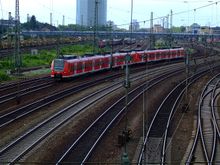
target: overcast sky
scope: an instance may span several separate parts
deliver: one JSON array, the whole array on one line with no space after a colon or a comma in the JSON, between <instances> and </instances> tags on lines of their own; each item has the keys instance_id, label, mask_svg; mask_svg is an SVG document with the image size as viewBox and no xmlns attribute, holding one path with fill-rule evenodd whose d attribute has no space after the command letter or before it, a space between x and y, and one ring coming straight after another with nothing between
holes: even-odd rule
<instances>
[{"instance_id":1,"label":"overcast sky","mask_svg":"<svg viewBox=\"0 0 220 165\"><path fill-rule=\"evenodd\" d=\"M139 21L143 21L140 25L143 27L149 27L149 21L144 21L150 19L150 13L154 11L154 18L162 17L170 14L170 10L172 9L174 14L173 18L173 26L179 26L184 25L186 26L195 22L199 23L200 25L215 26L220 26L220 1L212 0L214 1L208 0L133 0L133 19L137 19ZM38 21L43 22L50 22L50 12L54 13L53 14L53 25L62 24L63 14L65 17L65 24L75 24L76 20L76 0L20 0L20 14L21 22L25 22L27 17L28 12L30 16L35 15ZM118 25L129 24L131 17L131 0L108 0L108 11L107 20L112 20ZM1 12L0 17L6 19L8 16L8 11L12 12L13 17L14 16L15 10L15 0L0 0L0 5ZM162 24L162 19L158 19L154 21L154 23ZM200 8L201 6L211 5L206 7ZM175 14L175 13L184 12L181 14ZM218 2L217 4L214 2Z\"/></svg>"}]
</instances>

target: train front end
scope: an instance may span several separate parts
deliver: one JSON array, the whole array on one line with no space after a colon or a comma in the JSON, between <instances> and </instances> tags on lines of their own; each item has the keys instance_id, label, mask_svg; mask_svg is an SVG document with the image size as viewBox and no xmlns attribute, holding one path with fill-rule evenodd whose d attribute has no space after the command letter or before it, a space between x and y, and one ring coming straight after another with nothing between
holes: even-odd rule
<instances>
[{"instance_id":1,"label":"train front end","mask_svg":"<svg viewBox=\"0 0 220 165\"><path fill-rule=\"evenodd\" d=\"M61 78L65 77L65 72L66 74L65 67L65 60L63 59L54 59L51 65L51 77L58 79L63 79Z\"/></svg>"}]
</instances>

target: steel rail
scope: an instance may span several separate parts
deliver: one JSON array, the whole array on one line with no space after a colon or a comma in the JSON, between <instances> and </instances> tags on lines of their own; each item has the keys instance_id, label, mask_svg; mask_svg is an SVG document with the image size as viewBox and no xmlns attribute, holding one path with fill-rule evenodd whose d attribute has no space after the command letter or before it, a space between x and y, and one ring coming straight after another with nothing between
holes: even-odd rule
<instances>
[{"instance_id":1,"label":"steel rail","mask_svg":"<svg viewBox=\"0 0 220 165\"><path fill-rule=\"evenodd\" d=\"M203 152L205 156L205 159L208 164L212 164L211 162L213 161L214 155L214 151L216 147L216 139L215 141L216 133L215 124L211 121L213 121L213 116L211 113L209 122L212 122L208 125L211 125L211 129L213 129L213 134L208 136L212 136L212 150L210 154L209 153L207 150L207 144L206 144L204 135L203 130L202 121L201 121L203 110L202 112L202 108L204 101L204 99L208 97L210 98L208 104L210 103L210 107L211 105L211 99L213 95L212 94L217 85L215 82L214 87L215 88L208 89L208 86L209 88L211 84L220 74L216 74L212 79L211 78L205 86L201 94L199 102L198 116L197 123L197 130L196 135L194 139L194 141L187 159L186 164L190 164L191 160L192 162L193 153L195 152L197 144L199 140L199 135L202 143ZM207 117L207 112L205 116ZM209 138L210 140L210 137Z\"/></svg>"},{"instance_id":2,"label":"steel rail","mask_svg":"<svg viewBox=\"0 0 220 165\"><path fill-rule=\"evenodd\" d=\"M143 164L141 163L144 156L145 148L146 145L148 140L149 140L149 136L154 123L155 123L155 121L159 113L161 108L165 101L165 98L156 112L150 124L147 132L146 135L143 146L142 147L138 160L138 164ZM198 73L197 74L197 75L201 75L205 74L208 70L209 69L201 71ZM194 80L195 76L192 76L188 79L190 79ZM162 160L163 163L164 158L160 159ZM183 83L187 80L185 80L181 83ZM196 77L198 78L201 76ZM164 152L165 154L165 151Z\"/></svg>"},{"instance_id":3,"label":"steel rail","mask_svg":"<svg viewBox=\"0 0 220 165\"><path fill-rule=\"evenodd\" d=\"M218 85L219 85L220 80L218 80L217 83L216 83L211 96L211 107L212 117L212 121L214 129L214 137L213 141L215 142L213 148L211 155L210 162L213 163L215 155L216 155L217 149L217 135L219 138L220 141L220 134L219 127L218 127L216 114L215 107L215 102L216 98L220 93L220 91L218 91L217 95L216 93L217 89L219 89Z\"/></svg>"},{"instance_id":4,"label":"steel rail","mask_svg":"<svg viewBox=\"0 0 220 165\"><path fill-rule=\"evenodd\" d=\"M168 132L171 122L172 119L174 115L176 108L177 110L178 104L178 102L179 104L183 95L186 90L186 88L191 86L194 82L200 78L201 78L202 75L200 75L200 76L196 78L189 82L189 84L182 89L175 101L172 107L167 123L165 132L163 142L162 151L162 155L161 164L166 164L165 160L166 148L167 150L166 146L167 148L166 143L167 145ZM186 81L185 79L184 81L180 83L177 87L181 85L182 84L184 85ZM168 99L170 98L165 98ZM173 97L172 98L173 100Z\"/></svg>"},{"instance_id":5,"label":"steel rail","mask_svg":"<svg viewBox=\"0 0 220 165\"><path fill-rule=\"evenodd\" d=\"M18 94L20 98L21 97L27 95L31 93L36 92L40 90L48 88L52 86L53 84L53 82L49 83L45 83L34 86L24 89L22 89L22 90L7 94L7 95L0 96L0 105L5 103L14 99L16 99L16 98Z\"/></svg>"},{"instance_id":6,"label":"steel rail","mask_svg":"<svg viewBox=\"0 0 220 165\"><path fill-rule=\"evenodd\" d=\"M107 116L112 116L108 114L111 113L112 113L113 110L112 109L116 107L117 107L117 111L112 118L113 119L109 119L109 122L104 124L106 125L94 139L95 139L92 143L88 148L89 151L85 151L85 154L80 158L80 162L76 162L82 164L86 163L86 162L94 149L102 138L106 132L112 126L114 122L124 111L126 109L125 106L121 107L117 105L121 103L123 104L124 102L125 96L124 96L121 98L111 106L103 113L80 135L77 140L76 139L73 143L68 149L57 162L56 164L62 164L72 151L76 148L82 140L83 138L87 137L88 132L94 129L97 129L97 127L95 127L100 120L104 120L103 118ZM175 74L179 73L177 72L178 73L173 73L170 75L168 77L167 73L166 76L158 76L161 78L155 78L155 79L145 83L129 92L129 96L136 92L138 93L132 97L128 103L128 106L135 100L140 96L142 95L143 91L143 87L147 84L152 83L144 92L149 89L163 80L164 80ZM137 92L137 90L139 90L142 92ZM80 144L80 145L84 145L82 144Z\"/></svg>"},{"instance_id":7,"label":"steel rail","mask_svg":"<svg viewBox=\"0 0 220 165\"><path fill-rule=\"evenodd\" d=\"M91 97L95 95L98 95L98 99L97 97L96 100L102 98L104 95L99 94L109 88L109 85L108 87L90 95L85 98L78 101L72 105L52 116L52 117L40 124L39 124L22 136L18 139L13 142L0 151L0 159L5 154L3 153L7 153L7 151L13 150L15 145L19 145L19 141L23 140L23 141L31 135L29 134L33 134L36 136L37 133L33 133L37 130L40 129L41 131L46 129L43 126L46 124L51 125L51 123L58 123L56 122L51 120L54 120L58 118L58 116L59 116L66 112L71 108L72 110L73 106L77 106L80 102L82 102ZM34 144L28 147L23 151L18 153L16 152L18 155L10 161L13 162L17 161L17 160L32 148L36 145L42 140L46 138L46 136L52 132L57 128L75 115L76 115L75 113L72 115L65 115L69 117L64 121L58 122L61 124L59 124L51 130L48 133L47 130L44 134L44 135L34 142ZM118 86L112 85L110 87L114 88L114 90L119 89L117 88L121 87L121 83L119 84L118 82ZM81 110L93 103L91 102L90 104L86 103L82 103L84 106ZM78 110L77 114L79 112ZM4 157L8 157L6 156L4 156ZM38 133L41 134L43 133Z\"/></svg>"},{"instance_id":8,"label":"steel rail","mask_svg":"<svg viewBox=\"0 0 220 165\"><path fill-rule=\"evenodd\" d=\"M48 96L29 104L1 116L0 117L0 128L4 127L13 122L43 107L70 95L71 94L72 94L96 85L100 83L101 82L105 82L105 80L120 76L121 75L116 74L115 75L109 76L105 78L101 78L92 82L86 82L77 86L72 87L67 89L63 91L58 92L52 95ZM168 69L173 67L177 65L174 65L170 66L166 66L167 70ZM161 70L157 68L153 70L159 73L160 71ZM180 69L183 66L179 66ZM145 71L143 74L147 75L146 74ZM118 82L116 83L121 83L122 81ZM152 75L156 73L151 73ZM132 78L135 79L135 76Z\"/></svg>"}]
</instances>

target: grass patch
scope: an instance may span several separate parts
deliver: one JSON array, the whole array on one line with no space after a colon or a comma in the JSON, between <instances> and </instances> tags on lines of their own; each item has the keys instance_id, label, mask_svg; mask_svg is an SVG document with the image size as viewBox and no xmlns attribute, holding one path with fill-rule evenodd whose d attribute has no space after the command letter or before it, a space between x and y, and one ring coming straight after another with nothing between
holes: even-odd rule
<instances>
[{"instance_id":1,"label":"grass patch","mask_svg":"<svg viewBox=\"0 0 220 165\"><path fill-rule=\"evenodd\" d=\"M29 72L24 72L23 75L29 77L39 75L45 74L49 74L50 73L50 69L49 68L45 69L47 68L43 69L34 70Z\"/></svg>"},{"instance_id":2,"label":"grass patch","mask_svg":"<svg viewBox=\"0 0 220 165\"><path fill-rule=\"evenodd\" d=\"M12 80L12 78L4 71L0 71L0 82Z\"/></svg>"},{"instance_id":3,"label":"grass patch","mask_svg":"<svg viewBox=\"0 0 220 165\"><path fill-rule=\"evenodd\" d=\"M22 54L22 68L44 67L49 67L53 59L55 59L57 55L56 52L56 48L53 50L48 51L46 50L40 50L37 55L31 55L30 53ZM62 54L77 55L82 55L84 54L93 52L93 45L89 44L84 44L86 45L73 45L61 47L61 52ZM5 81L7 81L13 79L14 77L7 74L7 70L14 70L14 66L13 57L14 57L12 53L9 60L9 57L1 59L0 60L0 82ZM43 74L45 74L50 73L50 69L44 69L37 71L33 71L25 73L25 77L27 73L28 76ZM96 48L95 50L97 53L99 49Z\"/></svg>"}]
</instances>

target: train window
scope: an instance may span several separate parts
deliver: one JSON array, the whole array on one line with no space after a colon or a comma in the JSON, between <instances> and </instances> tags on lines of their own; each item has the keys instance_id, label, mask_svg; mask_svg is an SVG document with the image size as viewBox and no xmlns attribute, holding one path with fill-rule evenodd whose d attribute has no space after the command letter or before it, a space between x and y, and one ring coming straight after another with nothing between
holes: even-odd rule
<instances>
[{"instance_id":1,"label":"train window","mask_svg":"<svg viewBox=\"0 0 220 165\"><path fill-rule=\"evenodd\" d=\"M124 60L124 57L118 57L117 60L118 63L124 62L125 58Z\"/></svg>"},{"instance_id":2,"label":"train window","mask_svg":"<svg viewBox=\"0 0 220 165\"><path fill-rule=\"evenodd\" d=\"M60 59L55 59L54 62L54 70L57 71L63 71L64 65L64 60Z\"/></svg>"},{"instance_id":3,"label":"train window","mask_svg":"<svg viewBox=\"0 0 220 165\"><path fill-rule=\"evenodd\" d=\"M101 65L100 60L95 60L95 66L97 67Z\"/></svg>"},{"instance_id":4,"label":"train window","mask_svg":"<svg viewBox=\"0 0 220 165\"><path fill-rule=\"evenodd\" d=\"M149 54L150 59L151 58L154 58L155 55L151 53L152 54Z\"/></svg>"},{"instance_id":5,"label":"train window","mask_svg":"<svg viewBox=\"0 0 220 165\"><path fill-rule=\"evenodd\" d=\"M82 70L83 66L82 68L82 62L78 62L76 66L77 71L78 70Z\"/></svg>"},{"instance_id":6,"label":"train window","mask_svg":"<svg viewBox=\"0 0 220 165\"><path fill-rule=\"evenodd\" d=\"M102 65L108 65L109 63L108 59L102 59Z\"/></svg>"},{"instance_id":7,"label":"train window","mask_svg":"<svg viewBox=\"0 0 220 165\"><path fill-rule=\"evenodd\" d=\"M157 52L156 55L157 58L161 57L160 56L160 52Z\"/></svg>"},{"instance_id":8,"label":"train window","mask_svg":"<svg viewBox=\"0 0 220 165\"><path fill-rule=\"evenodd\" d=\"M72 72L73 70L73 64L69 63L69 72Z\"/></svg>"},{"instance_id":9,"label":"train window","mask_svg":"<svg viewBox=\"0 0 220 165\"><path fill-rule=\"evenodd\" d=\"M141 55L142 60L146 60L146 55L144 54Z\"/></svg>"},{"instance_id":10,"label":"train window","mask_svg":"<svg viewBox=\"0 0 220 165\"><path fill-rule=\"evenodd\" d=\"M91 68L92 66L92 61L89 61L85 62L85 68Z\"/></svg>"}]
</instances>

